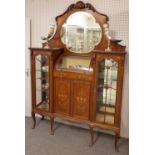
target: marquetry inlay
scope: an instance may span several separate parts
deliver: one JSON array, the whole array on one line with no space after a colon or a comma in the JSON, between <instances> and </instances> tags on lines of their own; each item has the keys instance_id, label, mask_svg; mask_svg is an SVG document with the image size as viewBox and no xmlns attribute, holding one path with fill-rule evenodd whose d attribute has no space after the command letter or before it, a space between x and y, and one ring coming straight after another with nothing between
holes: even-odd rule
<instances>
[{"instance_id":1,"label":"marquetry inlay","mask_svg":"<svg viewBox=\"0 0 155 155\"><path fill-rule=\"evenodd\" d=\"M59 104L64 105L66 105L67 101L67 95L63 94L58 94L58 96Z\"/></svg>"},{"instance_id":2,"label":"marquetry inlay","mask_svg":"<svg viewBox=\"0 0 155 155\"><path fill-rule=\"evenodd\" d=\"M82 97L78 96L77 98L76 96L77 109L79 111L82 113L85 111L86 105L86 101L87 101L86 97Z\"/></svg>"}]
</instances>

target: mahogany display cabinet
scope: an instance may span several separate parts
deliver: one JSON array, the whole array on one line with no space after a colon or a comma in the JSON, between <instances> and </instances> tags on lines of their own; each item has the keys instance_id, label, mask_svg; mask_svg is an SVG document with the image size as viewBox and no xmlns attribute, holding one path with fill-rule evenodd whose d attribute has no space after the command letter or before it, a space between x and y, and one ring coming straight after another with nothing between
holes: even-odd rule
<instances>
[{"instance_id":1,"label":"mahogany display cabinet","mask_svg":"<svg viewBox=\"0 0 155 155\"><path fill-rule=\"evenodd\" d=\"M100 13L90 4L80 1L71 5L70 5L64 13L56 17L56 23L55 27L51 27L50 31L47 36L42 39L46 41L42 44L42 48L30 48L31 52L32 98L32 108L33 128L35 128L36 123L35 114L39 114L43 117L47 115L50 119L51 129L51 133L54 134L53 131L54 118L58 117L69 121L73 123L83 123L88 125L90 129L91 145L94 143L94 138L93 129L96 128L113 131L115 134L115 148L118 149L117 145L117 141L120 135L121 106L122 96L123 78L125 55L125 47L119 44L120 40L112 40L109 34L108 21L109 20L107 15Z\"/></svg>"}]
</instances>

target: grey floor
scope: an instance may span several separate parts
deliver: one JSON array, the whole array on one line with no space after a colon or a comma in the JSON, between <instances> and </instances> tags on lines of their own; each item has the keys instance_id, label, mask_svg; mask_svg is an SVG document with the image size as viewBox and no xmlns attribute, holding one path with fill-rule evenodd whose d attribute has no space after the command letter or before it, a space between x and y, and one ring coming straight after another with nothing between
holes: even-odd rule
<instances>
[{"instance_id":1,"label":"grey floor","mask_svg":"<svg viewBox=\"0 0 155 155\"><path fill-rule=\"evenodd\" d=\"M75 127L61 124L59 123L55 123L54 127L55 131L55 135L50 135L50 128L49 121L47 120L43 120L37 119L36 129L31 129L31 118L26 117L25 123L26 129L25 133L26 133L25 137L26 141L25 144L26 154L24 155L128 155L129 153L129 143L127 139L120 139L118 144L119 146L119 152L115 152L114 145L114 137L110 135L101 133L95 133L95 137L96 141L93 147L89 147L89 142L90 138L88 130Z\"/></svg>"}]
</instances>

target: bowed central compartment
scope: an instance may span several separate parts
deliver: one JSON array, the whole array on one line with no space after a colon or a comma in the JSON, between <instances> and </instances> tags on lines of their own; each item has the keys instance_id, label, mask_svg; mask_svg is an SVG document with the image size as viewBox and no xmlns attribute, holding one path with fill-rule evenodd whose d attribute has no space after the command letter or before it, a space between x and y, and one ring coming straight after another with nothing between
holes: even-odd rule
<instances>
[{"instance_id":1,"label":"bowed central compartment","mask_svg":"<svg viewBox=\"0 0 155 155\"><path fill-rule=\"evenodd\" d=\"M90 108L92 104L92 94L93 72L93 65L94 65L92 57L88 57L88 56L84 57L80 56L66 56L62 55L58 60L55 68L54 75L54 91L55 89L54 96L54 112L58 113L58 114L72 117L76 119L90 120L91 116L90 115Z\"/></svg>"}]
</instances>

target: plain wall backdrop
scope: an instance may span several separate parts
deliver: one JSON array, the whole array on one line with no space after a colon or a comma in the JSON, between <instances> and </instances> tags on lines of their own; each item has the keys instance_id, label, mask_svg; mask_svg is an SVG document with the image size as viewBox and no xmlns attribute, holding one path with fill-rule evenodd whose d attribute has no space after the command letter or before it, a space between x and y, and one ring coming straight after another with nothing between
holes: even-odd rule
<instances>
[{"instance_id":1,"label":"plain wall backdrop","mask_svg":"<svg viewBox=\"0 0 155 155\"><path fill-rule=\"evenodd\" d=\"M83 2L87 2L92 4L99 12L107 14L109 17L110 33L113 39L118 39L122 40L121 44L127 46L126 51L127 49L126 62L125 60L124 81L123 89L122 108L121 129L121 136L124 137L129 137L129 78L129 63L128 59L129 59L128 53L129 49L128 31L129 20L128 16L129 13L128 0L83 0ZM45 36L48 33L49 29L49 25L55 23L55 17L63 13L71 3L75 3L79 0L25 0L26 8L26 18L29 18L31 21L31 46L34 47L41 47L41 36ZM30 110L31 103L27 102L26 101L27 106L26 113L27 116L30 116L31 111Z\"/></svg>"}]
</instances>

